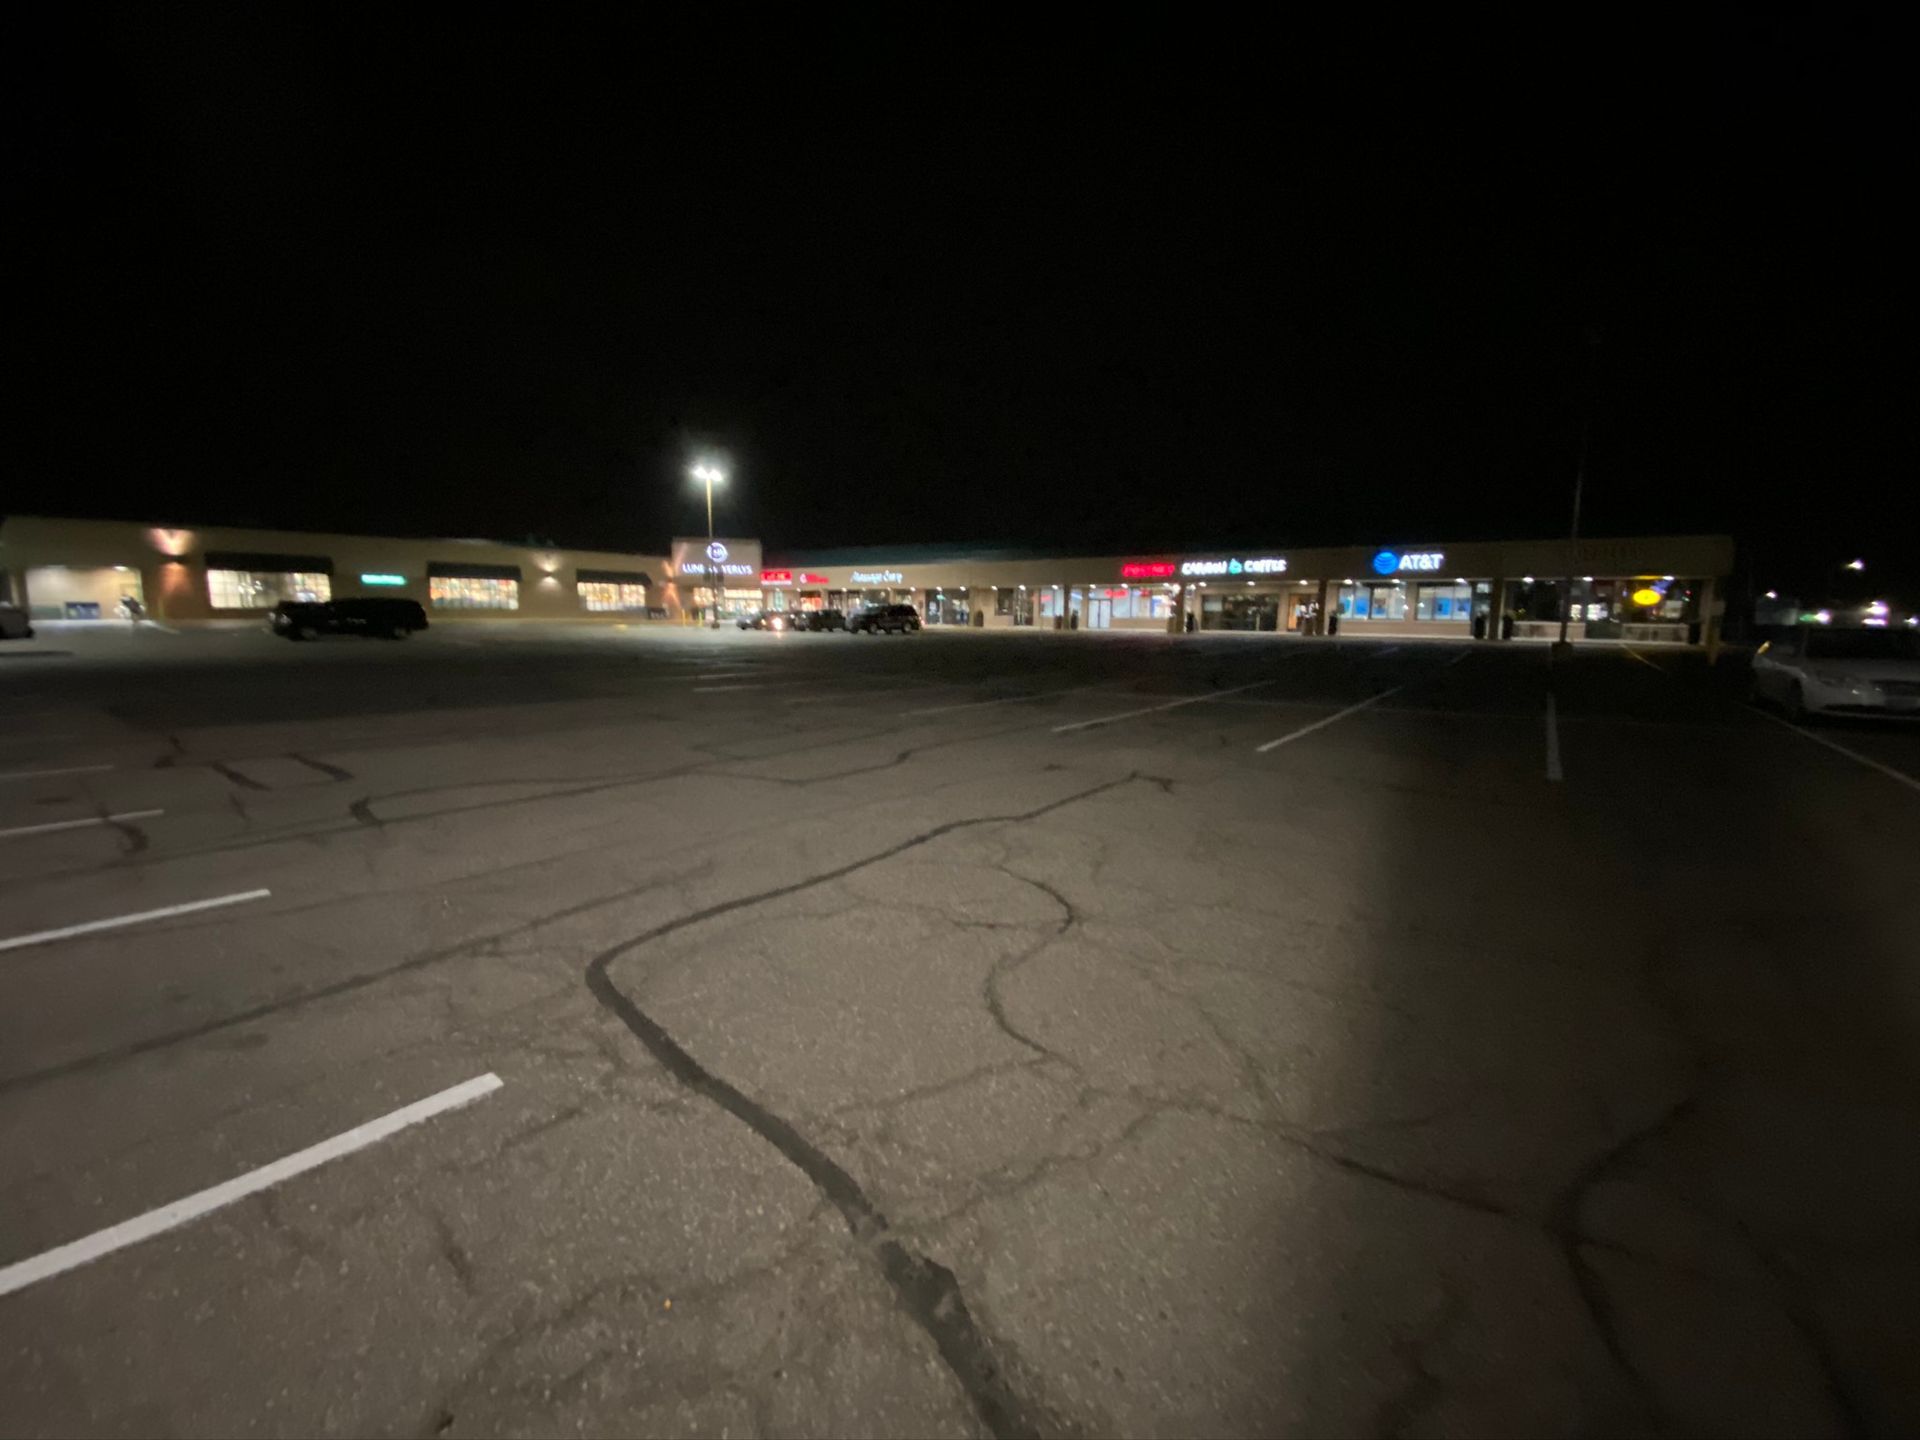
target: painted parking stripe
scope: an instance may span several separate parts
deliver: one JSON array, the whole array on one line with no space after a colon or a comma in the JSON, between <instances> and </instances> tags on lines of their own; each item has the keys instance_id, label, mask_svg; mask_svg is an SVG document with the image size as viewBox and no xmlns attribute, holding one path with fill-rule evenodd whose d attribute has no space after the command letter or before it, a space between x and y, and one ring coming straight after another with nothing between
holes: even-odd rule
<instances>
[{"instance_id":1,"label":"painted parking stripe","mask_svg":"<svg viewBox=\"0 0 1920 1440\"><path fill-rule=\"evenodd\" d=\"M915 709L903 712L904 716L923 716L1037 700L1085 692L1105 688L1111 682L1100 682L1095 684L1020 695L1009 696Z\"/></svg>"},{"instance_id":2,"label":"painted parking stripe","mask_svg":"<svg viewBox=\"0 0 1920 1440\"><path fill-rule=\"evenodd\" d=\"M1549 690L1546 700L1546 777L1551 782L1562 782L1564 778L1561 757L1555 695Z\"/></svg>"},{"instance_id":3,"label":"painted parking stripe","mask_svg":"<svg viewBox=\"0 0 1920 1440\"><path fill-rule=\"evenodd\" d=\"M1920 793L1920 780L1897 769L1763 710L1756 710L1762 717L1804 739L1842 755L1887 777Z\"/></svg>"},{"instance_id":4,"label":"painted parking stripe","mask_svg":"<svg viewBox=\"0 0 1920 1440\"><path fill-rule=\"evenodd\" d=\"M1380 702L1406 688L1406 683L1375 694L1366 699L1280 737L1255 747L1257 753L1265 753L1302 738Z\"/></svg>"},{"instance_id":5,"label":"painted parking stripe","mask_svg":"<svg viewBox=\"0 0 1920 1440\"><path fill-rule=\"evenodd\" d=\"M224 896L89 922L53 930L0 939L0 952L56 941L80 935L118 928L239 904L270 897L270 889L257 889Z\"/></svg>"},{"instance_id":6,"label":"painted parking stripe","mask_svg":"<svg viewBox=\"0 0 1920 1440\"><path fill-rule=\"evenodd\" d=\"M166 813L160 809L149 809L57 822L0 829L0 839L11 838L69 830L155 817Z\"/></svg>"},{"instance_id":7,"label":"painted parking stripe","mask_svg":"<svg viewBox=\"0 0 1920 1440\"><path fill-rule=\"evenodd\" d=\"M300 1174L370 1146L402 1130L472 1102L503 1087L498 1075L489 1072L240 1176L65 1245L0 1269L0 1295L11 1293L176 1228Z\"/></svg>"},{"instance_id":8,"label":"painted parking stripe","mask_svg":"<svg viewBox=\"0 0 1920 1440\"><path fill-rule=\"evenodd\" d=\"M1053 733L1059 734L1101 726L1141 716L1214 700L1229 695L1272 684L1274 680L1270 678L1245 685L1182 698L1162 704L1132 710L1089 720L1053 727Z\"/></svg>"},{"instance_id":9,"label":"painted parking stripe","mask_svg":"<svg viewBox=\"0 0 1920 1440\"><path fill-rule=\"evenodd\" d=\"M116 768L110 764L91 765L38 770L0 773L0 782L17 781L41 778L80 774L105 772Z\"/></svg>"}]
</instances>

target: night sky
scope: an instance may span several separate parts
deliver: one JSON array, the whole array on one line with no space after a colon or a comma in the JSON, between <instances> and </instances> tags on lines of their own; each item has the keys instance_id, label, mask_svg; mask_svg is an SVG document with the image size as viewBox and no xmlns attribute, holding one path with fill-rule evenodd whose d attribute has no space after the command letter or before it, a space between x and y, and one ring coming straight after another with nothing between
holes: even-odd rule
<instances>
[{"instance_id":1,"label":"night sky","mask_svg":"<svg viewBox=\"0 0 1920 1440\"><path fill-rule=\"evenodd\" d=\"M780 547L940 541L1095 550L1447 540L1564 533L1590 356L1597 355L1586 527L1593 532L1733 530L1758 583L1813 589L1841 558L1870 556L1876 579L1906 565L1892 499L1915 475L1911 143L1917 127L1901 44L1874 19L1805 6L1783 11L1377 12L1346 33L1248 12L1243 31L1114 7L1036 22L1024 11L625 10L75 6L10 19L16 386L27 442L0 510L555 541L653 552L704 525L687 458L718 446L735 468L720 527Z\"/></svg>"}]
</instances>

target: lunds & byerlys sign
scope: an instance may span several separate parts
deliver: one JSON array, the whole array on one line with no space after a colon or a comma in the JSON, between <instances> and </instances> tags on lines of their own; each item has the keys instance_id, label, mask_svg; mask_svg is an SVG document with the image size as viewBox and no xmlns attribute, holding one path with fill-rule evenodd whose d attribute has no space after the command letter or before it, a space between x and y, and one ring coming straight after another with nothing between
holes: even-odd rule
<instances>
[{"instance_id":1,"label":"lunds & byerlys sign","mask_svg":"<svg viewBox=\"0 0 1920 1440\"><path fill-rule=\"evenodd\" d=\"M740 580L757 581L762 569L761 543L757 540L741 539L715 539L710 542L704 537L682 537L672 540L670 560L672 571L678 579L704 584L716 580Z\"/></svg>"}]
</instances>

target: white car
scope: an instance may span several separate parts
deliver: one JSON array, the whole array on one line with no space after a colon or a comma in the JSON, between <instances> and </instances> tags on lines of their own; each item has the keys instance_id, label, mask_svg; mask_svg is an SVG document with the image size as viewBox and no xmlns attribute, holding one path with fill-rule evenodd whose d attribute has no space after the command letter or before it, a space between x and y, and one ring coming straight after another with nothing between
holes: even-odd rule
<instances>
[{"instance_id":1,"label":"white car","mask_svg":"<svg viewBox=\"0 0 1920 1440\"><path fill-rule=\"evenodd\" d=\"M0 604L0 639L12 639L16 638L29 639L33 637L34 631L25 612L18 607L8 604Z\"/></svg>"},{"instance_id":2,"label":"white car","mask_svg":"<svg viewBox=\"0 0 1920 1440\"><path fill-rule=\"evenodd\" d=\"M1817 626L1798 628L1761 646L1752 663L1752 692L1755 699L1779 704L1792 719L1815 715L1894 716L1920 718L1920 635L1908 629L1874 628L1832 628Z\"/></svg>"}]
</instances>

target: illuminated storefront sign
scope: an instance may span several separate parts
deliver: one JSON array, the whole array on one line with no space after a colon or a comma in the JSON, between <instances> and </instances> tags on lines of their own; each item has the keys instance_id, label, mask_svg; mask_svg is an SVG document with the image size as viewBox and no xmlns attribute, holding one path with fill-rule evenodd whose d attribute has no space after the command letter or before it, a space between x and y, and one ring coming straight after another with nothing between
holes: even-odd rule
<instances>
[{"instance_id":1,"label":"illuminated storefront sign","mask_svg":"<svg viewBox=\"0 0 1920 1440\"><path fill-rule=\"evenodd\" d=\"M763 570L760 577L762 586L780 586L791 585L794 579L792 570Z\"/></svg>"},{"instance_id":2,"label":"illuminated storefront sign","mask_svg":"<svg viewBox=\"0 0 1920 1440\"><path fill-rule=\"evenodd\" d=\"M856 585L888 585L904 583L904 572L887 569L871 571L854 570L850 572L850 582Z\"/></svg>"},{"instance_id":3,"label":"illuminated storefront sign","mask_svg":"<svg viewBox=\"0 0 1920 1440\"><path fill-rule=\"evenodd\" d=\"M704 537L681 537L673 539L671 547L671 571L680 581L703 585L715 580L752 582L762 571L761 545L758 540L718 539L710 542Z\"/></svg>"},{"instance_id":4,"label":"illuminated storefront sign","mask_svg":"<svg viewBox=\"0 0 1920 1440\"><path fill-rule=\"evenodd\" d=\"M1182 576L1252 575L1276 575L1286 573L1289 561L1283 557L1262 556L1263 557L1190 560L1180 563L1179 572Z\"/></svg>"},{"instance_id":5,"label":"illuminated storefront sign","mask_svg":"<svg viewBox=\"0 0 1920 1440\"><path fill-rule=\"evenodd\" d=\"M1444 563L1444 552L1400 552L1384 549L1374 555L1371 566L1380 576L1406 572L1438 572Z\"/></svg>"},{"instance_id":6,"label":"illuminated storefront sign","mask_svg":"<svg viewBox=\"0 0 1920 1440\"><path fill-rule=\"evenodd\" d=\"M407 583L405 575L389 573L360 573L359 580L363 585L372 586L403 586Z\"/></svg>"},{"instance_id":7,"label":"illuminated storefront sign","mask_svg":"<svg viewBox=\"0 0 1920 1440\"><path fill-rule=\"evenodd\" d=\"M1178 568L1174 562L1159 562L1132 561L1121 564L1121 579L1164 579L1174 577Z\"/></svg>"}]
</instances>

